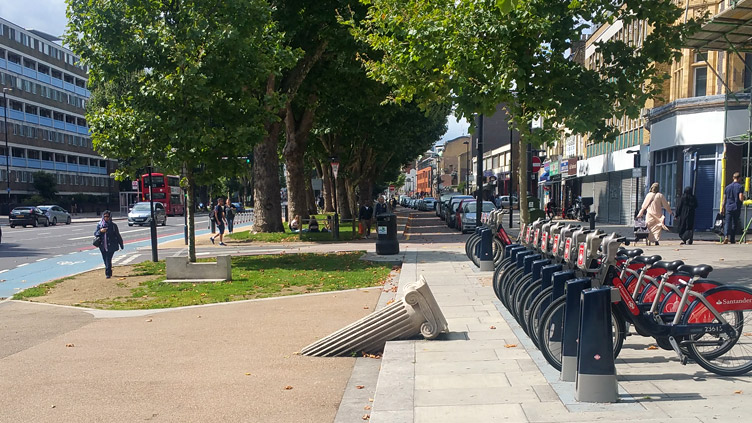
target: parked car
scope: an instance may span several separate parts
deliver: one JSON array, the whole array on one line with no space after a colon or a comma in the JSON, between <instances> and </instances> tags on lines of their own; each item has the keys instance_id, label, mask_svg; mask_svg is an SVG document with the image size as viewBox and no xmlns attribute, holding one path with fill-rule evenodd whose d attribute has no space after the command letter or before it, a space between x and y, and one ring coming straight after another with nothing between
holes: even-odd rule
<instances>
[{"instance_id":1,"label":"parked car","mask_svg":"<svg viewBox=\"0 0 752 423\"><path fill-rule=\"evenodd\" d=\"M496 206L499 208L509 208L510 206L510 196L506 195L507 196L501 196L497 198L496 202ZM514 205L514 207L516 210L519 206L519 201L517 197L518 196L512 196L512 200Z\"/></svg>"},{"instance_id":2,"label":"parked car","mask_svg":"<svg viewBox=\"0 0 752 423\"><path fill-rule=\"evenodd\" d=\"M0 245L2 242L2 230L0 226Z\"/></svg>"},{"instance_id":3,"label":"parked car","mask_svg":"<svg viewBox=\"0 0 752 423\"><path fill-rule=\"evenodd\" d=\"M24 207L19 207L12 209L10 216L9 225L12 229L16 226L24 226L30 225L36 227L40 225L49 226L49 220L43 211L36 207L30 206L26 206Z\"/></svg>"},{"instance_id":4,"label":"parked car","mask_svg":"<svg viewBox=\"0 0 752 423\"><path fill-rule=\"evenodd\" d=\"M458 225L462 233L470 232L474 231L477 224L476 217L477 204L474 200L470 202L463 202L462 210L459 216ZM484 201L482 205L482 212L487 213L496 209L495 205L489 201Z\"/></svg>"},{"instance_id":5,"label":"parked car","mask_svg":"<svg viewBox=\"0 0 752 423\"><path fill-rule=\"evenodd\" d=\"M458 195L460 196L455 196L449 199L446 207L444 212L445 220L449 228L453 228L455 225L455 216L457 209L457 205L463 200L467 199L471 199L474 197L467 195Z\"/></svg>"},{"instance_id":6,"label":"parked car","mask_svg":"<svg viewBox=\"0 0 752 423\"><path fill-rule=\"evenodd\" d=\"M141 226L152 223L151 222L150 202L140 202L135 204L128 214L128 226L138 225ZM154 213L156 224L166 225L167 215L163 204L155 201L154 206Z\"/></svg>"},{"instance_id":7,"label":"parked car","mask_svg":"<svg viewBox=\"0 0 752 423\"><path fill-rule=\"evenodd\" d=\"M442 208L445 201L453 197L459 195L463 195L460 193L455 193L448 193L442 194L436 202L435 211L436 216L438 216L443 220L445 219L444 218L442 214Z\"/></svg>"},{"instance_id":8,"label":"parked car","mask_svg":"<svg viewBox=\"0 0 752 423\"><path fill-rule=\"evenodd\" d=\"M454 218L454 228L460 231L462 230L460 225L461 221L460 220L460 216L462 213L464 208L468 203L478 201L474 198L467 198L469 199L464 199L459 202L455 207Z\"/></svg>"},{"instance_id":9,"label":"parked car","mask_svg":"<svg viewBox=\"0 0 752 423\"><path fill-rule=\"evenodd\" d=\"M66 210L59 206L55 205L43 205L37 207L43 211L52 225L55 225L59 222L63 222L67 225L71 224L71 215Z\"/></svg>"},{"instance_id":10,"label":"parked car","mask_svg":"<svg viewBox=\"0 0 752 423\"><path fill-rule=\"evenodd\" d=\"M432 197L427 197L423 199L423 210L426 211L430 211L434 210L436 202L436 199Z\"/></svg>"}]
</instances>

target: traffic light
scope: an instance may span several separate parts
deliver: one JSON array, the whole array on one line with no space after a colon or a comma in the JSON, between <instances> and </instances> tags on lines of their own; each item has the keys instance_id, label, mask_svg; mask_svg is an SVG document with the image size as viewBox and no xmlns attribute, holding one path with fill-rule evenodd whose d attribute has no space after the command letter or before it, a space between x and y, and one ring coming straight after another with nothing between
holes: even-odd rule
<instances>
[{"instance_id":1,"label":"traffic light","mask_svg":"<svg viewBox=\"0 0 752 423\"><path fill-rule=\"evenodd\" d=\"M253 153L251 152L249 152L246 157L246 164L251 164L253 156Z\"/></svg>"}]
</instances>

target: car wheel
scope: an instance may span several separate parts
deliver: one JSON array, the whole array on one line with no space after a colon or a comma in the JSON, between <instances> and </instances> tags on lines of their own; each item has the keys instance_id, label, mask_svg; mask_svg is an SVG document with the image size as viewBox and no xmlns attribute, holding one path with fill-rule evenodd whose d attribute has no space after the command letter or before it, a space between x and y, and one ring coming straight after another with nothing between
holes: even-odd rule
<instances>
[{"instance_id":1,"label":"car wheel","mask_svg":"<svg viewBox=\"0 0 752 423\"><path fill-rule=\"evenodd\" d=\"M49 224L49 219L45 219L44 227L48 227L50 223Z\"/></svg>"},{"instance_id":2,"label":"car wheel","mask_svg":"<svg viewBox=\"0 0 752 423\"><path fill-rule=\"evenodd\" d=\"M167 218L165 217L162 223L162 226L166 226L166 224Z\"/></svg>"},{"instance_id":3,"label":"car wheel","mask_svg":"<svg viewBox=\"0 0 752 423\"><path fill-rule=\"evenodd\" d=\"M52 223L53 226L56 226L57 224L57 219L58 218L54 217Z\"/></svg>"},{"instance_id":4,"label":"car wheel","mask_svg":"<svg viewBox=\"0 0 752 423\"><path fill-rule=\"evenodd\" d=\"M15 228L16 225L10 225L10 228Z\"/></svg>"},{"instance_id":5,"label":"car wheel","mask_svg":"<svg viewBox=\"0 0 752 423\"><path fill-rule=\"evenodd\" d=\"M72 217L68 216L66 221L66 225L70 225L71 223L71 218Z\"/></svg>"},{"instance_id":6,"label":"car wheel","mask_svg":"<svg viewBox=\"0 0 752 423\"><path fill-rule=\"evenodd\" d=\"M128 223L128 226L132 227L134 225L132 223Z\"/></svg>"}]
</instances>

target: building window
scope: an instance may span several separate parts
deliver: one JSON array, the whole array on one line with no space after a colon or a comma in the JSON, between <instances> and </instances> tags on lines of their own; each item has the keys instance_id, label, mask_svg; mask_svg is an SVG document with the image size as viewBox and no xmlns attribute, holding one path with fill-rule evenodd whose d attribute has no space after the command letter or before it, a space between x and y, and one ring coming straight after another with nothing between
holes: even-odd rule
<instances>
[{"instance_id":1,"label":"building window","mask_svg":"<svg viewBox=\"0 0 752 423\"><path fill-rule=\"evenodd\" d=\"M694 97L702 96L706 96L707 76L707 67L698 67L694 69Z\"/></svg>"}]
</instances>

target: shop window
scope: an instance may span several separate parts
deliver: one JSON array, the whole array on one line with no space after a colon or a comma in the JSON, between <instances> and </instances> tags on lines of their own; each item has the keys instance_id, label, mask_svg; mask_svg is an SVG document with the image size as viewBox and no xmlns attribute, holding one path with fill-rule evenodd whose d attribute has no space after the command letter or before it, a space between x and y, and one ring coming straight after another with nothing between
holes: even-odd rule
<instances>
[{"instance_id":1,"label":"shop window","mask_svg":"<svg viewBox=\"0 0 752 423\"><path fill-rule=\"evenodd\" d=\"M694 96L697 97L702 96L706 96L707 80L707 67L698 67L694 69Z\"/></svg>"}]
</instances>

